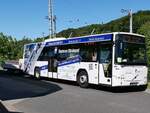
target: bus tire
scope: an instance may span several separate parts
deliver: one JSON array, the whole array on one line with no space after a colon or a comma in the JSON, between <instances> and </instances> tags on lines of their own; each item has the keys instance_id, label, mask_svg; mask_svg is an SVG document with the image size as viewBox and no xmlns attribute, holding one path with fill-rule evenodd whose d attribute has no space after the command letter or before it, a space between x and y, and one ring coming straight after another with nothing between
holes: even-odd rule
<instances>
[{"instance_id":1,"label":"bus tire","mask_svg":"<svg viewBox=\"0 0 150 113\"><path fill-rule=\"evenodd\" d=\"M83 88L87 88L89 86L88 79L88 75L86 71L80 71L77 76L77 82L79 86Z\"/></svg>"},{"instance_id":2,"label":"bus tire","mask_svg":"<svg viewBox=\"0 0 150 113\"><path fill-rule=\"evenodd\" d=\"M34 76L38 81L40 78L40 68L36 67L34 71Z\"/></svg>"}]
</instances>

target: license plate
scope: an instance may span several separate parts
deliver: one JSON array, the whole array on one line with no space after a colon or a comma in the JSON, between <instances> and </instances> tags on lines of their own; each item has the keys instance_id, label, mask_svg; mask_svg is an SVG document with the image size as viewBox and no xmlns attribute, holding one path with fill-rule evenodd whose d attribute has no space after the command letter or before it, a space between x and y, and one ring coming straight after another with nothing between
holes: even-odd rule
<instances>
[{"instance_id":1,"label":"license plate","mask_svg":"<svg viewBox=\"0 0 150 113\"><path fill-rule=\"evenodd\" d=\"M131 82L130 85L133 86L137 86L138 84L138 82Z\"/></svg>"}]
</instances>

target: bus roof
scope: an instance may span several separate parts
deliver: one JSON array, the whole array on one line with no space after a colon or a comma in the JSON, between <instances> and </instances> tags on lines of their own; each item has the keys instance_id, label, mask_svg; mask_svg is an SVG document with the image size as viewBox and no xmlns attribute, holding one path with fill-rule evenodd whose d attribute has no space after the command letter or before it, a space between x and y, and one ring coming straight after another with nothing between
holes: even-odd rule
<instances>
[{"instance_id":1,"label":"bus roof","mask_svg":"<svg viewBox=\"0 0 150 113\"><path fill-rule=\"evenodd\" d=\"M60 40L65 40L67 38L61 37L59 38L47 39L43 42L57 41Z\"/></svg>"},{"instance_id":2,"label":"bus roof","mask_svg":"<svg viewBox=\"0 0 150 113\"><path fill-rule=\"evenodd\" d=\"M113 33L98 34L94 35L90 35L78 37L69 38L67 39L63 38L59 39L61 38L56 39L58 38L54 39L50 39L46 41L46 45L44 46L54 46L65 45L74 44L83 43L98 42L111 41L113 37L113 34L125 34L138 36L143 37L145 36L133 33L121 32L111 32Z\"/></svg>"},{"instance_id":3,"label":"bus roof","mask_svg":"<svg viewBox=\"0 0 150 113\"><path fill-rule=\"evenodd\" d=\"M113 33L108 33L100 34L90 35L78 37L67 38L61 37L62 38L47 39L44 41L46 47L47 46L54 46L65 45L72 44L85 43L96 42L111 41L113 37L113 34L121 34L132 35L136 36L145 37L142 35L133 33L125 32L111 32ZM27 44L25 45L35 44L37 43L29 43L31 44ZM44 42L40 42L38 43L42 43Z\"/></svg>"},{"instance_id":4,"label":"bus roof","mask_svg":"<svg viewBox=\"0 0 150 113\"><path fill-rule=\"evenodd\" d=\"M145 37L146 36L134 33L124 32L113 32L113 34L121 34L132 35L141 37Z\"/></svg>"}]
</instances>

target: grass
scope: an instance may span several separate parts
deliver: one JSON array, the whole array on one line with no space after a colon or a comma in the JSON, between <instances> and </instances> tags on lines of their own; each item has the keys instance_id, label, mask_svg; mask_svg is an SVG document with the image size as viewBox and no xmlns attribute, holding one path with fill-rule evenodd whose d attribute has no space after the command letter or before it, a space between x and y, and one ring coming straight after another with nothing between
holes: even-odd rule
<instances>
[{"instance_id":1,"label":"grass","mask_svg":"<svg viewBox=\"0 0 150 113\"><path fill-rule=\"evenodd\" d=\"M148 82L148 87L150 90L150 82Z\"/></svg>"}]
</instances>

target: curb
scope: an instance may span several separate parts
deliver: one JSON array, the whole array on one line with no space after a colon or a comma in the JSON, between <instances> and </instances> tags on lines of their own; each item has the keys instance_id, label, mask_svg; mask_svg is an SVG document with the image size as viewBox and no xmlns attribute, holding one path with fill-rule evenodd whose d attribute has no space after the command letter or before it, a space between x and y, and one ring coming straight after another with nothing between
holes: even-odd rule
<instances>
[{"instance_id":1,"label":"curb","mask_svg":"<svg viewBox=\"0 0 150 113\"><path fill-rule=\"evenodd\" d=\"M0 113L9 113L8 109L6 108L1 99L0 102Z\"/></svg>"},{"instance_id":2,"label":"curb","mask_svg":"<svg viewBox=\"0 0 150 113\"><path fill-rule=\"evenodd\" d=\"M10 103L6 101L7 102L0 100L0 104L1 103L3 108L2 111L8 113L6 112L10 113L8 112L14 112L18 111L14 106L13 108L13 104L10 104Z\"/></svg>"}]
</instances>

